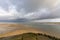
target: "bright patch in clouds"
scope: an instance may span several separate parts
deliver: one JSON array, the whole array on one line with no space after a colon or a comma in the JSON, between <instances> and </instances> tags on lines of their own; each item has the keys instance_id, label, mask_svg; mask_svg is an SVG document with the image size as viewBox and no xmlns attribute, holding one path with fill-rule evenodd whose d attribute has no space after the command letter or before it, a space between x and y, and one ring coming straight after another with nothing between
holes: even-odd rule
<instances>
[{"instance_id":1,"label":"bright patch in clouds","mask_svg":"<svg viewBox=\"0 0 60 40\"><path fill-rule=\"evenodd\" d=\"M54 19L49 19L39 20L31 21L34 22L60 22L60 18L56 18Z\"/></svg>"},{"instance_id":2,"label":"bright patch in clouds","mask_svg":"<svg viewBox=\"0 0 60 40\"><path fill-rule=\"evenodd\" d=\"M15 19L13 18L15 14L14 12L17 12L12 9L14 8L10 9L10 7L8 11L6 11L2 8L0 8L0 18L1 16L3 20L5 18L9 19L10 16L11 18L10 19L12 18ZM3 17L4 17L4 18L3 19Z\"/></svg>"},{"instance_id":3,"label":"bright patch in clouds","mask_svg":"<svg viewBox=\"0 0 60 40\"><path fill-rule=\"evenodd\" d=\"M12 16L12 14L6 11L2 8L0 8L0 16L5 16L3 17L8 16Z\"/></svg>"}]
</instances>

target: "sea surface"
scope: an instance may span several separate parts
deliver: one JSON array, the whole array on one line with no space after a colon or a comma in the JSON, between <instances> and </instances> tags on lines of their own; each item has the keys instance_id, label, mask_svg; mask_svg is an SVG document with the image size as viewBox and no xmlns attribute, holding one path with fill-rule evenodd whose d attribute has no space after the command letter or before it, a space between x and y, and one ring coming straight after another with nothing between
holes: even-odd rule
<instances>
[{"instance_id":1,"label":"sea surface","mask_svg":"<svg viewBox=\"0 0 60 40\"><path fill-rule=\"evenodd\" d=\"M33 26L31 27L39 31L43 31L44 33L48 33L49 35L59 37L60 39L60 24L51 24L39 23L25 23L27 24L31 26Z\"/></svg>"},{"instance_id":2,"label":"sea surface","mask_svg":"<svg viewBox=\"0 0 60 40\"><path fill-rule=\"evenodd\" d=\"M19 23L17 24L29 25L27 27L23 27L23 28L19 26L20 27L12 27L8 26L10 27L6 26L2 26L4 27L0 26L0 34L3 34L1 33L12 31L20 29L18 30L23 30L27 29L25 30L33 28L32 29L38 30L36 31L41 31L46 34L60 38L60 25L58 24L50 24L38 23L27 22L25 23ZM12 24L14 24L13 22ZM6 24L7 24L7 23L6 22ZM31 27L31 28L30 28L30 27Z\"/></svg>"}]
</instances>

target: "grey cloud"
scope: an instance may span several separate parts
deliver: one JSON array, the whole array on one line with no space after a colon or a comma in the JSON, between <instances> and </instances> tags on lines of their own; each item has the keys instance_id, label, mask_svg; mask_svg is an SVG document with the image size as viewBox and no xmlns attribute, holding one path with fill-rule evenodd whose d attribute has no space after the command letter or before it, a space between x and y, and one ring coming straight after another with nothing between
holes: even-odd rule
<instances>
[{"instance_id":1,"label":"grey cloud","mask_svg":"<svg viewBox=\"0 0 60 40\"><path fill-rule=\"evenodd\" d=\"M58 5L55 5L55 4L57 0L7 0L3 1L5 0L0 0L0 7L1 7L6 10L8 11L10 6L13 6L11 5L15 6L15 9L18 15L18 18L22 18L31 19L45 19L52 18L56 18L60 17L60 10L59 12L60 8L57 7L60 7L59 4L60 6L59 2ZM13 16L15 17L17 15ZM13 12L15 13L15 11ZM33 14L32 15L32 13L33 13Z\"/></svg>"},{"instance_id":2,"label":"grey cloud","mask_svg":"<svg viewBox=\"0 0 60 40\"><path fill-rule=\"evenodd\" d=\"M37 11L40 7L43 7L41 5L43 4L43 0L10 0L12 4L16 6L16 7L19 12L22 7L24 9L26 13Z\"/></svg>"},{"instance_id":3,"label":"grey cloud","mask_svg":"<svg viewBox=\"0 0 60 40\"><path fill-rule=\"evenodd\" d=\"M24 10L23 12L25 11L26 14L25 15L30 14L30 13L34 13L34 14L31 16L31 18L34 18L34 17L36 18L37 17L38 19L45 19L45 18L57 18L57 17L60 17L60 12L59 12L59 9L55 9L58 8L59 5L56 6L54 6L56 4L52 2L55 2L56 0L51 0L49 1L49 0L20 0L23 3L20 5L19 2L16 0L18 3L15 4L20 6L19 7L17 6L17 8L19 10L19 8L23 8ZM48 10L46 10L46 12L45 13L42 11L42 14L41 11L40 12L37 11L44 9L44 8L47 9L48 8ZM36 15L35 17L34 15ZM35 13L35 12L37 12ZM38 15L40 15L38 16ZM34 17L33 16L34 16Z\"/></svg>"},{"instance_id":4,"label":"grey cloud","mask_svg":"<svg viewBox=\"0 0 60 40\"><path fill-rule=\"evenodd\" d=\"M9 0L0 0L0 7L1 7L6 11L8 11L8 8L10 4L9 5Z\"/></svg>"}]
</instances>

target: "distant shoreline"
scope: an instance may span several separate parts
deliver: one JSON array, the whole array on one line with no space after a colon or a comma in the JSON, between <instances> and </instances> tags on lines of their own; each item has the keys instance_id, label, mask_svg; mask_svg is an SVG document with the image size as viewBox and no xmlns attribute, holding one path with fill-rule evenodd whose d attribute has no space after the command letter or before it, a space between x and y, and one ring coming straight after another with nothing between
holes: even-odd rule
<instances>
[{"instance_id":1,"label":"distant shoreline","mask_svg":"<svg viewBox=\"0 0 60 40\"><path fill-rule=\"evenodd\" d=\"M14 22L0 22L0 24L20 24L22 23Z\"/></svg>"}]
</instances>

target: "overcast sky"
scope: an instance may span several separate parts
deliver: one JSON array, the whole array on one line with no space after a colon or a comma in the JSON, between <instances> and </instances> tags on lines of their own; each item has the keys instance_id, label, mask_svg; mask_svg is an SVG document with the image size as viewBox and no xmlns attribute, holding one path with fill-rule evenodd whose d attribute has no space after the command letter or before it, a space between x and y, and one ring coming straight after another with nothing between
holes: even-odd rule
<instances>
[{"instance_id":1,"label":"overcast sky","mask_svg":"<svg viewBox=\"0 0 60 40\"><path fill-rule=\"evenodd\" d=\"M36 19L34 20L40 19L38 20L45 19L58 18L60 18L60 0L0 0L0 20L12 20L24 18L24 19L31 20Z\"/></svg>"}]
</instances>

